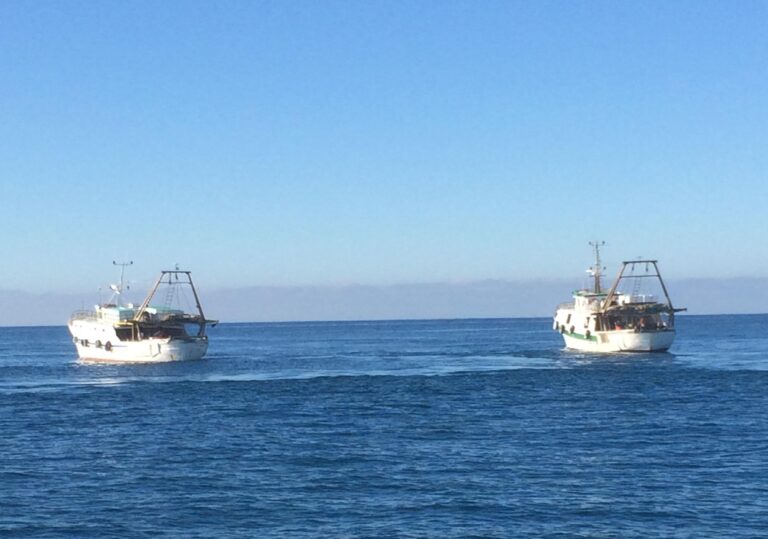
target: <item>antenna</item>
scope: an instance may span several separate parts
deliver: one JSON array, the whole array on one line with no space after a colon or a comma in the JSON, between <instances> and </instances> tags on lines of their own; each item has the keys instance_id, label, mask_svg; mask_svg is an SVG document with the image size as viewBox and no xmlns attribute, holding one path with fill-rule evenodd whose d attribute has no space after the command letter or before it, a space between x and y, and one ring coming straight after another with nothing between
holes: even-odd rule
<instances>
[{"instance_id":1,"label":"antenna","mask_svg":"<svg viewBox=\"0 0 768 539\"><path fill-rule=\"evenodd\" d=\"M118 297L117 300L119 305L119 297L122 293L124 289L124 279L125 267L133 265L133 261L125 262L121 262L119 263L113 260L113 265L121 267L120 284L116 286L112 285L110 288L115 292Z\"/></svg>"},{"instance_id":2,"label":"antenna","mask_svg":"<svg viewBox=\"0 0 768 539\"><path fill-rule=\"evenodd\" d=\"M602 292L601 287L601 280L602 270L606 269L602 265L599 251L600 247L605 245L605 241L599 241L590 241L589 245L593 247L595 258L595 265L590 268L590 271L594 279L594 292L598 294Z\"/></svg>"}]
</instances>

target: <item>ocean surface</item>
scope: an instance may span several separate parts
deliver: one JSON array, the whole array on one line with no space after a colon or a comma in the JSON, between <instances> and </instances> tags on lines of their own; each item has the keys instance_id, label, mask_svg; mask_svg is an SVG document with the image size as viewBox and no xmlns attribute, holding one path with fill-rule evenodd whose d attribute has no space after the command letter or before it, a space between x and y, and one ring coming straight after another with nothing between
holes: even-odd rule
<instances>
[{"instance_id":1,"label":"ocean surface","mask_svg":"<svg viewBox=\"0 0 768 539\"><path fill-rule=\"evenodd\" d=\"M211 330L208 358L194 362L128 366L79 364L65 327L0 328L0 537L230 538L603 537L607 538L696 537L758 538L768 536L768 315L746 316L679 316L677 340L669 353L596 355L564 351L550 319L254 324L223 324Z\"/></svg>"}]
</instances>

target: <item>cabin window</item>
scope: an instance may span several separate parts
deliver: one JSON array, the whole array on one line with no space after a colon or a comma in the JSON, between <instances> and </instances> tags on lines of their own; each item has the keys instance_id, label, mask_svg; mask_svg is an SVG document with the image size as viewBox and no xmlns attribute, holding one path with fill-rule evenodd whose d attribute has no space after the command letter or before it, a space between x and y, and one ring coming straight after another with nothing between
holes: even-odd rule
<instances>
[{"instance_id":1,"label":"cabin window","mask_svg":"<svg viewBox=\"0 0 768 539\"><path fill-rule=\"evenodd\" d=\"M571 320L571 316L570 312L567 316L566 322L564 323L569 324Z\"/></svg>"}]
</instances>

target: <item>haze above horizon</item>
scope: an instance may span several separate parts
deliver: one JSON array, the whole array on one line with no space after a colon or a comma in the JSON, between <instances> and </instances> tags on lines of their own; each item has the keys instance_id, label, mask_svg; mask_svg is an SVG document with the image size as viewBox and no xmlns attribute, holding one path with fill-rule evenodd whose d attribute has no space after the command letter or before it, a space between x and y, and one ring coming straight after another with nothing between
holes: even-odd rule
<instances>
[{"instance_id":1,"label":"haze above horizon","mask_svg":"<svg viewBox=\"0 0 768 539\"><path fill-rule=\"evenodd\" d=\"M643 256L659 259L665 278L768 277L768 255L762 235L768 228L768 153L768 4L757 2L581 2L129 2L6 2L0 3L0 225L5 232L0 289L65 293L97 288L117 278L111 260L132 259L142 280L178 263L206 287L329 285L580 279L592 261L588 240L604 239L609 278L621 260Z\"/></svg>"}]
</instances>

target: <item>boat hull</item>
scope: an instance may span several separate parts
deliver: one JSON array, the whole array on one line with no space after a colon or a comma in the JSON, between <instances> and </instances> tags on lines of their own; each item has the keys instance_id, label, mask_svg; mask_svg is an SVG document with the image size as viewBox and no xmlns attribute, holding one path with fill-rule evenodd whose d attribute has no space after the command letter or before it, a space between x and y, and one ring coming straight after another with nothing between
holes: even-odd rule
<instances>
[{"instance_id":1,"label":"boat hull","mask_svg":"<svg viewBox=\"0 0 768 539\"><path fill-rule=\"evenodd\" d=\"M591 352L662 352L668 350L674 341L675 335L674 328L655 331L639 332L632 330L619 330L599 332L589 336L567 332L562 334L566 347L570 349Z\"/></svg>"},{"instance_id":2,"label":"boat hull","mask_svg":"<svg viewBox=\"0 0 768 539\"><path fill-rule=\"evenodd\" d=\"M208 348L208 339L204 336L177 338L156 338L152 337L136 341L122 341L118 338L111 326L93 323L86 321L75 320L68 326L79 357L83 361L122 363L137 363L197 360L205 356Z\"/></svg>"},{"instance_id":3,"label":"boat hull","mask_svg":"<svg viewBox=\"0 0 768 539\"><path fill-rule=\"evenodd\" d=\"M147 339L142 341L112 344L108 347L104 345L98 347L93 344L85 345L79 342L76 345L79 358L84 361L123 363L136 363L182 361L195 360L200 359L205 356L208 346L207 339L176 340L158 339Z\"/></svg>"}]
</instances>

